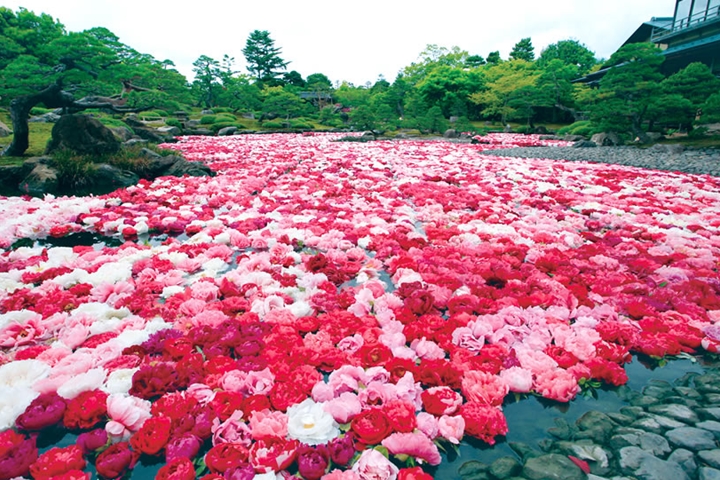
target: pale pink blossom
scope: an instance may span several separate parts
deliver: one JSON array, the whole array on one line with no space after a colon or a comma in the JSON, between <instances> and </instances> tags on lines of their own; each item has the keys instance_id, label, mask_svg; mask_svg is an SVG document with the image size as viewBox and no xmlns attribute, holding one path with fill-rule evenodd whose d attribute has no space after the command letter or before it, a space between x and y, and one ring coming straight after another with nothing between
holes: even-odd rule
<instances>
[{"instance_id":1,"label":"pale pink blossom","mask_svg":"<svg viewBox=\"0 0 720 480\"><path fill-rule=\"evenodd\" d=\"M558 368L554 368L538 374L535 379L534 390L546 398L563 402L567 402L573 399L580 390L575 376L571 373L565 370Z\"/></svg>"},{"instance_id":2,"label":"pale pink blossom","mask_svg":"<svg viewBox=\"0 0 720 480\"><path fill-rule=\"evenodd\" d=\"M531 371L518 366L514 366L503 370L500 372L500 376L507 385L510 391L521 393L528 393L532 389L533 381L533 375Z\"/></svg>"},{"instance_id":3,"label":"pale pink blossom","mask_svg":"<svg viewBox=\"0 0 720 480\"><path fill-rule=\"evenodd\" d=\"M399 469L377 450L371 449L365 449L352 467L352 471L356 473L361 480L396 480L399 472Z\"/></svg>"},{"instance_id":4,"label":"pale pink blossom","mask_svg":"<svg viewBox=\"0 0 720 480\"><path fill-rule=\"evenodd\" d=\"M472 370L465 373L462 379L462 390L463 394L467 400L493 406L497 406L501 405L509 390L507 383L500 377L484 372L476 370Z\"/></svg>"},{"instance_id":5,"label":"pale pink blossom","mask_svg":"<svg viewBox=\"0 0 720 480\"><path fill-rule=\"evenodd\" d=\"M212 435L212 443L214 446L222 443L239 443L249 448L252 442L252 436L250 427L242 420L243 414L242 410L237 410L226 420L222 424L218 418L213 418L213 426L211 427Z\"/></svg>"},{"instance_id":6,"label":"pale pink blossom","mask_svg":"<svg viewBox=\"0 0 720 480\"><path fill-rule=\"evenodd\" d=\"M438 420L439 435L454 444L458 444L462 439L464 434L465 424L464 418L460 415L453 416L443 415Z\"/></svg>"},{"instance_id":7,"label":"pale pink blossom","mask_svg":"<svg viewBox=\"0 0 720 480\"><path fill-rule=\"evenodd\" d=\"M429 438L433 440L439 435L439 427L438 418L433 415L426 412L418 412L416 416L417 426L418 430L422 432Z\"/></svg>"},{"instance_id":8,"label":"pale pink blossom","mask_svg":"<svg viewBox=\"0 0 720 480\"><path fill-rule=\"evenodd\" d=\"M412 433L393 433L382 441L382 445L386 447L392 455L408 455L413 457L421 463L426 462L431 465L438 465L441 461L441 456L437 447L423 432L416 432Z\"/></svg>"},{"instance_id":9,"label":"pale pink blossom","mask_svg":"<svg viewBox=\"0 0 720 480\"><path fill-rule=\"evenodd\" d=\"M355 416L361 412L363 408L363 405L356 394L349 392L341 393L338 397L325 402L323 406L324 410L331 414L337 423L342 424L348 423Z\"/></svg>"},{"instance_id":10,"label":"pale pink blossom","mask_svg":"<svg viewBox=\"0 0 720 480\"><path fill-rule=\"evenodd\" d=\"M265 410L255 411L250 415L249 425L252 435L255 440L274 437L283 438L287 435L288 427L288 422L287 415L281 412L264 409Z\"/></svg>"},{"instance_id":11,"label":"pale pink blossom","mask_svg":"<svg viewBox=\"0 0 720 480\"><path fill-rule=\"evenodd\" d=\"M149 401L125 394L110 394L107 399L107 410L110 420L106 425L105 429L111 437L119 441L123 441L128 439L132 433L140 429L146 420L151 417L150 410L151 405Z\"/></svg>"}]
</instances>

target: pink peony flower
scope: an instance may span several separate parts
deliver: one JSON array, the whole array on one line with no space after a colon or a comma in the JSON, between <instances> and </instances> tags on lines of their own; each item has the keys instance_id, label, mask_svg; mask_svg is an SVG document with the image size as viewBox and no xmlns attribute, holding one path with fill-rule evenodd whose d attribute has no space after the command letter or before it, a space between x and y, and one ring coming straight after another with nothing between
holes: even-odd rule
<instances>
[{"instance_id":1,"label":"pink peony flower","mask_svg":"<svg viewBox=\"0 0 720 480\"><path fill-rule=\"evenodd\" d=\"M557 368L540 373L536 376L534 390L546 398L563 402L568 402L574 398L580 389L575 376L571 373L562 369Z\"/></svg>"},{"instance_id":2,"label":"pink peony flower","mask_svg":"<svg viewBox=\"0 0 720 480\"><path fill-rule=\"evenodd\" d=\"M388 448L389 452L395 455L408 455L413 457L421 463L426 462L432 465L438 465L441 461L441 456L437 447L423 432L417 432L413 433L395 433L386 438L382 441L382 445Z\"/></svg>"},{"instance_id":3,"label":"pink peony flower","mask_svg":"<svg viewBox=\"0 0 720 480\"><path fill-rule=\"evenodd\" d=\"M361 480L396 480L398 475L399 469L379 452L373 449L368 449L363 451L358 460L353 464L352 471L356 473Z\"/></svg>"},{"instance_id":4,"label":"pink peony flower","mask_svg":"<svg viewBox=\"0 0 720 480\"><path fill-rule=\"evenodd\" d=\"M253 412L250 417L249 426L254 439L273 438L271 437L286 438L288 431L288 419L286 414L278 411L271 411L267 408L262 410Z\"/></svg>"}]
</instances>

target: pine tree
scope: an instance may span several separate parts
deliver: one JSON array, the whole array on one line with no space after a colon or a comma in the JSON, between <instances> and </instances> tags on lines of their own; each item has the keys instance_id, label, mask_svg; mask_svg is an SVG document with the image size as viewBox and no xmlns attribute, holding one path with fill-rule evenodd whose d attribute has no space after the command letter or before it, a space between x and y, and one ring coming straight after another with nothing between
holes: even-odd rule
<instances>
[{"instance_id":1,"label":"pine tree","mask_svg":"<svg viewBox=\"0 0 720 480\"><path fill-rule=\"evenodd\" d=\"M531 41L531 38L527 37L522 39L517 43L515 45L510 53L510 58L514 60L524 60L530 62L534 61L535 57L534 52L534 48Z\"/></svg>"},{"instance_id":2,"label":"pine tree","mask_svg":"<svg viewBox=\"0 0 720 480\"><path fill-rule=\"evenodd\" d=\"M274 41L270 36L268 31L255 30L251 32L247 40L245 48L242 50L247 62L247 68L251 75L261 82L265 83L274 84L279 82L279 78L290 62L286 62L280 57L281 49L274 46Z\"/></svg>"}]
</instances>

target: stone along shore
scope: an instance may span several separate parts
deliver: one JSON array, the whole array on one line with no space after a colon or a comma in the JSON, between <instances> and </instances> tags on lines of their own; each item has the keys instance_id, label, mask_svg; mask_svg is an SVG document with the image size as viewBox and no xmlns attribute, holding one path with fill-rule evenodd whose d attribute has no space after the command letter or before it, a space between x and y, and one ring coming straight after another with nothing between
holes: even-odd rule
<instances>
[{"instance_id":1,"label":"stone along shore","mask_svg":"<svg viewBox=\"0 0 720 480\"><path fill-rule=\"evenodd\" d=\"M503 149L485 151L486 154L510 157L533 158L543 158L557 160L580 161L613 164L651 169L720 176L720 149L710 148L684 148L680 145L658 144L648 148L642 148L634 146L597 147L592 148L558 147L527 147Z\"/></svg>"}]
</instances>

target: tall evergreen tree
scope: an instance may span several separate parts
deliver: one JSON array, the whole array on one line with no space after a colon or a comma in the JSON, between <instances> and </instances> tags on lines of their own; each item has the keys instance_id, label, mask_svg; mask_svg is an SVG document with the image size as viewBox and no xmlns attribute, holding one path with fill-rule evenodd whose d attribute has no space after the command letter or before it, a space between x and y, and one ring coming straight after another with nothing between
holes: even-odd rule
<instances>
[{"instance_id":1,"label":"tall evergreen tree","mask_svg":"<svg viewBox=\"0 0 720 480\"><path fill-rule=\"evenodd\" d=\"M268 31L255 30L251 32L246 42L246 46L242 51L246 59L247 64L247 68L251 75L261 82L265 83L274 84L279 82L279 78L284 71L289 63L280 58L281 48L275 47L274 42Z\"/></svg>"},{"instance_id":2,"label":"tall evergreen tree","mask_svg":"<svg viewBox=\"0 0 720 480\"><path fill-rule=\"evenodd\" d=\"M535 57L534 52L534 48L531 41L530 37L521 39L518 43L516 43L509 55L511 59L516 60L524 60L530 62L534 61Z\"/></svg>"}]
</instances>

